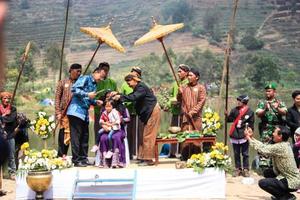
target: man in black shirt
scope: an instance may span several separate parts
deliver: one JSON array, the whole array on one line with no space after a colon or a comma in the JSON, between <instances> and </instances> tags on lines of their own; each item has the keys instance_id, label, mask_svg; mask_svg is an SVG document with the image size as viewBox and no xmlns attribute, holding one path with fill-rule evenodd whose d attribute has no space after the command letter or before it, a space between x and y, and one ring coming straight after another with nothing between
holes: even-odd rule
<instances>
[{"instance_id":1,"label":"man in black shirt","mask_svg":"<svg viewBox=\"0 0 300 200\"><path fill-rule=\"evenodd\" d=\"M300 128L300 90L297 90L292 93L292 97L294 101L294 102L293 106L289 108L287 114L286 118L287 124L290 128L291 132L291 136L293 140L293 144L295 142L294 139L294 135L295 131L299 126Z\"/></svg>"},{"instance_id":2,"label":"man in black shirt","mask_svg":"<svg viewBox=\"0 0 300 200\"><path fill-rule=\"evenodd\" d=\"M136 112L140 119L144 123L143 140L142 145L139 146L139 153L138 157L142 162L138 165L142 166L153 165L154 163L152 159L154 158L155 146L155 142L157 134L160 124L160 108L157 102L157 100L152 91L145 83L141 82L140 78L134 74L131 73L125 77L125 80L130 87L133 88L133 93L126 95L119 95L115 92L112 93L113 98L116 100L120 99L123 101L134 102Z\"/></svg>"}]
</instances>

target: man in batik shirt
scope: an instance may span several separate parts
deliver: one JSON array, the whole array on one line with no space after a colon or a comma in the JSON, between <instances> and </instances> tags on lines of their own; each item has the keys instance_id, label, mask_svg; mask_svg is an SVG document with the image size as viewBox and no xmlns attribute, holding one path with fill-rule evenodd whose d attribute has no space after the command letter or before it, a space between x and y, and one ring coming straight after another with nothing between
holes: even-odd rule
<instances>
[{"instance_id":1,"label":"man in batik shirt","mask_svg":"<svg viewBox=\"0 0 300 200\"><path fill-rule=\"evenodd\" d=\"M66 115L66 109L68 102L69 102L72 95L71 92L71 88L72 86L81 74L82 68L83 67L79 64L75 63L70 66L69 71L69 76L67 79L61 80L58 83L56 88L55 97L55 115L60 124L60 127L58 139L58 156L62 157L67 154L69 146L70 140L70 131L68 118Z\"/></svg>"},{"instance_id":2,"label":"man in batik shirt","mask_svg":"<svg viewBox=\"0 0 300 200\"><path fill-rule=\"evenodd\" d=\"M206 90L204 86L199 83L200 74L197 70L192 68L188 74L188 79L189 83L185 86L180 86L178 97L178 101L181 102L182 119L182 123L181 127L182 131L201 131L202 125L202 110L204 106L206 98ZM190 149L186 146L182 145L181 160L188 160L191 155L196 153L200 153L200 149L198 145L194 144Z\"/></svg>"}]
</instances>

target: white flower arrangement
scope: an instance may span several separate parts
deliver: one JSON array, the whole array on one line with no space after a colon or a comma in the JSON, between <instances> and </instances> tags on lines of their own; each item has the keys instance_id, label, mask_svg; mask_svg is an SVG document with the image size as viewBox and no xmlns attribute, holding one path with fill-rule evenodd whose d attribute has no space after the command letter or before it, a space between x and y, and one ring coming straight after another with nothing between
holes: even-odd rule
<instances>
[{"instance_id":1,"label":"white flower arrangement","mask_svg":"<svg viewBox=\"0 0 300 200\"><path fill-rule=\"evenodd\" d=\"M49 138L55 128L55 123L54 121L55 119L53 115L52 116L48 116L46 112L39 111L37 114L37 118L34 120L32 120L30 124L31 124L30 128L32 131L43 139L45 139Z\"/></svg>"},{"instance_id":2,"label":"white flower arrangement","mask_svg":"<svg viewBox=\"0 0 300 200\"><path fill-rule=\"evenodd\" d=\"M30 149L28 141L21 146L21 151L23 151L24 158L19 160L19 166L18 171L22 173L30 171L49 171L57 169L62 169L72 167L72 163L71 158L67 156L65 157L57 157L57 151L53 149L54 150L43 149L42 151L38 151L34 149Z\"/></svg>"}]
</instances>

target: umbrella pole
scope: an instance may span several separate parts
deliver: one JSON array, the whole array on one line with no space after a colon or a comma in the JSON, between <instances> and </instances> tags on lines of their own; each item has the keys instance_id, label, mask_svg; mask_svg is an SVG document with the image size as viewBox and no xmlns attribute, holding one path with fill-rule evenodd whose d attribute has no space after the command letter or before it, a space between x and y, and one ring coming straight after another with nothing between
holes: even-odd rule
<instances>
[{"instance_id":1,"label":"umbrella pole","mask_svg":"<svg viewBox=\"0 0 300 200\"><path fill-rule=\"evenodd\" d=\"M97 52L100 47L100 46L102 43L103 42L98 42L98 45L94 52L92 57L89 62L83 74L84 76L86 74L88 69L94 58Z\"/></svg>"},{"instance_id":2,"label":"umbrella pole","mask_svg":"<svg viewBox=\"0 0 300 200\"><path fill-rule=\"evenodd\" d=\"M163 41L163 38L159 38L158 40L160 41L163 47L165 54L167 58L167 60L171 69L173 76L179 88L179 85L180 87L178 80L176 76L175 71L172 64L170 59L169 57Z\"/></svg>"},{"instance_id":3,"label":"umbrella pole","mask_svg":"<svg viewBox=\"0 0 300 200\"><path fill-rule=\"evenodd\" d=\"M166 56L170 67L175 80L178 86L179 87L180 87L179 82L176 76L175 71L172 65L171 61L169 57L163 41L163 38L159 38L158 40L160 41L162 45ZM196 130L196 127L194 121L191 117L187 116L188 120L189 119L194 130ZM185 105L185 101L183 97L182 100L184 105Z\"/></svg>"},{"instance_id":4,"label":"umbrella pole","mask_svg":"<svg viewBox=\"0 0 300 200\"><path fill-rule=\"evenodd\" d=\"M68 0L67 3L67 7L65 21L64 32L62 45L61 52L60 68L59 75L59 80L61 80L62 74L63 60L64 50L65 42L67 27L68 23L69 9L70 4L70 0Z\"/></svg>"}]
</instances>

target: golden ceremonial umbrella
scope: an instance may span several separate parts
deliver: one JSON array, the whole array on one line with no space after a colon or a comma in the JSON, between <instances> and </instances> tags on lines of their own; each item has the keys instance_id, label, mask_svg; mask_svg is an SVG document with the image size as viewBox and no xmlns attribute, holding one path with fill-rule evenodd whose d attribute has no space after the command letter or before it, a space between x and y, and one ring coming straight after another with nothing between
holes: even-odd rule
<instances>
[{"instance_id":1,"label":"golden ceremonial umbrella","mask_svg":"<svg viewBox=\"0 0 300 200\"><path fill-rule=\"evenodd\" d=\"M152 16L153 21L153 25L149 32L144 35L135 42L134 45L140 45L157 39L162 45L169 64L175 80L179 86L179 83L175 74L175 72L170 59L169 57L163 41L163 38L167 35L175 31L184 27L184 24L182 23L166 25L161 25L157 24L154 18Z\"/></svg>"},{"instance_id":2,"label":"golden ceremonial umbrella","mask_svg":"<svg viewBox=\"0 0 300 200\"><path fill-rule=\"evenodd\" d=\"M121 45L112 32L111 27L111 23L113 22L110 22L108 26L104 27L97 28L91 27L81 27L80 30L81 32L85 33L98 40L98 45L88 65L85 70L84 74L85 74L95 55L99 48L101 44L105 43L111 47L123 53L125 52L125 50L123 46Z\"/></svg>"}]
</instances>

